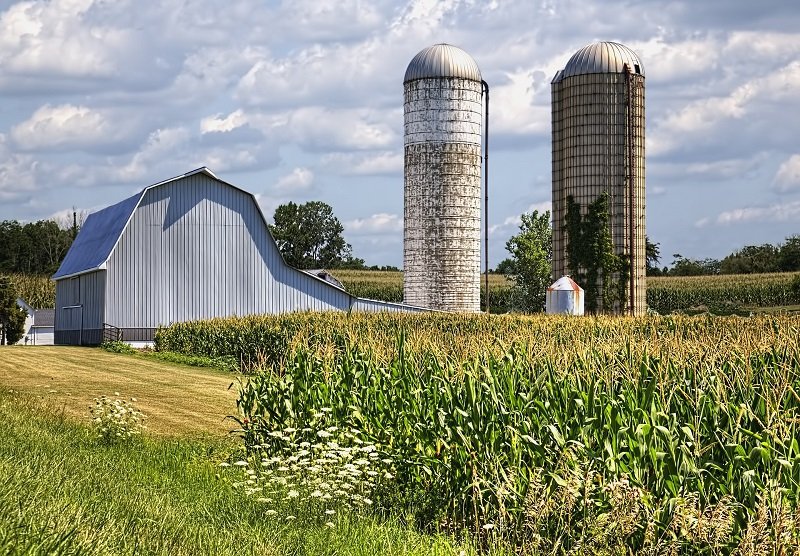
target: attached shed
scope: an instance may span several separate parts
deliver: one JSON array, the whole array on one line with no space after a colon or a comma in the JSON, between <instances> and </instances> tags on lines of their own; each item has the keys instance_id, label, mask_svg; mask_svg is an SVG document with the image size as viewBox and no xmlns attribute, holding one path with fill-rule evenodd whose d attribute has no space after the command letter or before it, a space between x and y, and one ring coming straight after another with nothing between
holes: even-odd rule
<instances>
[{"instance_id":1,"label":"attached shed","mask_svg":"<svg viewBox=\"0 0 800 556\"><path fill-rule=\"evenodd\" d=\"M17 298L17 305L26 312L26 317L23 337L16 343L20 344L43 345L53 345L54 341L54 309L50 308L37 309L33 307L23 299Z\"/></svg>"},{"instance_id":2,"label":"attached shed","mask_svg":"<svg viewBox=\"0 0 800 556\"><path fill-rule=\"evenodd\" d=\"M133 196L89 216L56 274L55 344L100 344L106 338L122 337L126 342L151 342L158 327L184 321L238 315L337 310L390 311L426 311L420 308L402 304L360 300L325 279L288 266L282 258L254 195L217 178L208 168L202 168L150 186Z\"/></svg>"}]
</instances>

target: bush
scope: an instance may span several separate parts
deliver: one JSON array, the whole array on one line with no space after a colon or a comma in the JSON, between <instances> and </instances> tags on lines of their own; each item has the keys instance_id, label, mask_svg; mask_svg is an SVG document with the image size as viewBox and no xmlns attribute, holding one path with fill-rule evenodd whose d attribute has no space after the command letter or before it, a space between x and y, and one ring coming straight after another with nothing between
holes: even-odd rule
<instances>
[{"instance_id":1,"label":"bush","mask_svg":"<svg viewBox=\"0 0 800 556\"><path fill-rule=\"evenodd\" d=\"M95 432L104 443L111 444L127 441L132 437L140 434L145 427L144 423L145 415L134 406L135 398L131 398L131 402L118 399L111 399L106 396L95 398L95 404L90 411Z\"/></svg>"},{"instance_id":2,"label":"bush","mask_svg":"<svg viewBox=\"0 0 800 556\"><path fill-rule=\"evenodd\" d=\"M131 354L137 354L139 350L137 350L128 344L124 342L118 341L106 341L99 346L106 351L114 353Z\"/></svg>"}]
</instances>

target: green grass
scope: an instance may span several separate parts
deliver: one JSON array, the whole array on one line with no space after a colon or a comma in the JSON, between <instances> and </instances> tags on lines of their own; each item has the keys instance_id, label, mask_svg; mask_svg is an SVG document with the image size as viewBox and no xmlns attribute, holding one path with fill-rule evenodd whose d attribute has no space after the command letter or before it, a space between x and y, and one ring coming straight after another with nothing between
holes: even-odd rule
<instances>
[{"instance_id":1,"label":"green grass","mask_svg":"<svg viewBox=\"0 0 800 556\"><path fill-rule=\"evenodd\" d=\"M334 529L325 528L312 517L300 515L288 524L282 516L265 517L262 506L232 489L218 465L240 448L229 440L196 440L143 436L123 445L102 445L87 428L41 400L3 390L0 394L0 540L0 554L163 554L167 555L320 554L454 554L463 549L446 538L422 535L395 521L381 522L377 518L345 519Z\"/></svg>"},{"instance_id":2,"label":"green grass","mask_svg":"<svg viewBox=\"0 0 800 556\"><path fill-rule=\"evenodd\" d=\"M66 415L77 420L89 421L89 409L94 399L103 395L119 397L125 399L136 398L138 407L148 416L147 427L153 433L183 437L208 435L223 436L235 426L225 417L236 413L236 389L228 387L237 380L229 372L162 361L156 358L106 352L96 348L57 346L2 346L0 350L0 387L32 394L63 410Z\"/></svg>"}]
</instances>

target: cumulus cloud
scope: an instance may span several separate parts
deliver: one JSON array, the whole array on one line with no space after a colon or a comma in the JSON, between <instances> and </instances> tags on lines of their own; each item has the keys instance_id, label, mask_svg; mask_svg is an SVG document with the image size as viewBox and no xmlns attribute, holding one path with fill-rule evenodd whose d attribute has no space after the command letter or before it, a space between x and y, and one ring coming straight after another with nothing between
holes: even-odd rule
<instances>
[{"instance_id":1,"label":"cumulus cloud","mask_svg":"<svg viewBox=\"0 0 800 556\"><path fill-rule=\"evenodd\" d=\"M325 168L343 175L373 175L398 174L403 171L404 161L402 152L387 151L365 153L347 153L339 152L327 154L321 158Z\"/></svg>"},{"instance_id":2,"label":"cumulus cloud","mask_svg":"<svg viewBox=\"0 0 800 556\"><path fill-rule=\"evenodd\" d=\"M715 218L704 218L696 222L696 227L702 228L712 224L721 225L732 225L763 222L771 222L800 221L800 201L787 202L789 203L775 204L768 206L758 206L739 208L719 213Z\"/></svg>"},{"instance_id":3,"label":"cumulus cloud","mask_svg":"<svg viewBox=\"0 0 800 556\"><path fill-rule=\"evenodd\" d=\"M490 88L490 132L496 132L514 135L534 135L547 136L550 131L550 90L541 91L537 99L534 94L534 74L530 71L520 71L507 74L505 82L496 87Z\"/></svg>"},{"instance_id":4,"label":"cumulus cloud","mask_svg":"<svg viewBox=\"0 0 800 556\"><path fill-rule=\"evenodd\" d=\"M522 222L520 213L506 217L501 224L489 225L489 231L490 235L510 235L517 232ZM547 211L552 212L552 205L551 201L543 201L530 204L524 213L529 214L535 211L540 215Z\"/></svg>"},{"instance_id":5,"label":"cumulus cloud","mask_svg":"<svg viewBox=\"0 0 800 556\"><path fill-rule=\"evenodd\" d=\"M11 137L22 150L78 150L85 149L113 141L116 133L105 115L87 107L68 104L53 106L46 104L35 111L29 119L13 127L11 131Z\"/></svg>"},{"instance_id":6,"label":"cumulus cloud","mask_svg":"<svg viewBox=\"0 0 800 556\"><path fill-rule=\"evenodd\" d=\"M176 175L197 167L206 166L216 173L261 170L273 167L279 160L276 146L266 139L260 143L206 144L203 140L205 136L198 136L187 128L181 126L161 129L152 132L135 154L126 160L120 160L115 164L99 169L98 176L113 182L137 182L157 180L161 177Z\"/></svg>"},{"instance_id":7,"label":"cumulus cloud","mask_svg":"<svg viewBox=\"0 0 800 556\"><path fill-rule=\"evenodd\" d=\"M765 7L740 0L638 2L584 0L476 2L472 0L374 0L299 0L292 2L229 0L221 10L217 0L151 2L84 0L12 0L0 4L0 91L5 109L0 112L0 218L47 216L78 195L105 205L118 199L102 186L116 183L139 187L205 164L235 184L237 171L274 187L281 174L257 174L280 163L296 187L304 187L303 168L312 174L311 191L328 201L349 191L347 220L367 231L378 216L402 213L399 181L394 196L363 194L378 181L400 180L403 161L402 78L408 62L421 49L438 41L459 45L474 57L491 88L492 183L497 184L491 208L504 216L519 211L519 199L546 199L546 189L535 185L549 182L550 79L579 47L597 40L617 40L641 54L647 74L647 146L648 194L659 202L649 207L648 221L666 252L687 250L669 242L706 215L703 245L714 246L713 233L746 238L754 230L743 225L718 231L717 218L702 206L725 195L729 206L750 207L727 217L730 222L752 223L773 205L763 199L765 190L791 200L798 189L795 157L788 158L800 124L800 13L787 1ZM395 235L371 233L355 237L366 247L358 256L400 256ZM660 188L685 186L698 194L692 207L675 208L681 196L661 194ZM515 233L520 221L514 216L492 218L495 237ZM263 202L286 202L271 186ZM41 193L57 186L61 199ZM781 220L788 234L795 221ZM382 240L392 249L374 247Z\"/></svg>"},{"instance_id":8,"label":"cumulus cloud","mask_svg":"<svg viewBox=\"0 0 800 556\"><path fill-rule=\"evenodd\" d=\"M39 163L30 155L13 153L7 146L6 136L0 133L0 201L7 202L16 201L35 192L38 184L37 175L39 171Z\"/></svg>"},{"instance_id":9,"label":"cumulus cloud","mask_svg":"<svg viewBox=\"0 0 800 556\"><path fill-rule=\"evenodd\" d=\"M403 229L403 218L397 214L381 213L377 213L365 218L359 218L347 221L343 223L346 232L350 234L357 235L392 234L402 233Z\"/></svg>"},{"instance_id":10,"label":"cumulus cloud","mask_svg":"<svg viewBox=\"0 0 800 556\"><path fill-rule=\"evenodd\" d=\"M279 192L291 192L306 191L312 187L314 180L314 174L309 168L294 168L291 173L280 178L275 184L274 189Z\"/></svg>"},{"instance_id":11,"label":"cumulus cloud","mask_svg":"<svg viewBox=\"0 0 800 556\"><path fill-rule=\"evenodd\" d=\"M220 113L213 116L206 117L201 120L200 127L202 133L221 132L229 132L249 123L242 109L238 109L224 117Z\"/></svg>"},{"instance_id":12,"label":"cumulus cloud","mask_svg":"<svg viewBox=\"0 0 800 556\"><path fill-rule=\"evenodd\" d=\"M725 152L728 144L740 144L730 141L732 135L726 131L739 130L733 137L742 140L746 135L744 130L758 130L764 121L772 120L782 112L787 117L793 117L779 109L776 115L776 107L789 100L800 85L800 61L794 60L774 71L763 73L738 85L725 94L693 100L657 121L652 134L648 138L649 154L663 155L679 149L692 150L699 141L713 141L721 152ZM775 142L775 138L759 133L766 141ZM724 127L735 121L735 127ZM752 141L747 141L746 145L751 147Z\"/></svg>"},{"instance_id":13,"label":"cumulus cloud","mask_svg":"<svg viewBox=\"0 0 800 556\"><path fill-rule=\"evenodd\" d=\"M800 154L795 154L781 164L777 172L773 181L773 187L780 192L785 192L793 190L800 189Z\"/></svg>"},{"instance_id":14,"label":"cumulus cloud","mask_svg":"<svg viewBox=\"0 0 800 556\"><path fill-rule=\"evenodd\" d=\"M291 139L309 150L324 151L349 149L356 150L381 149L391 146L400 147L401 143L396 128L385 121L386 113L368 109L353 109L331 110L319 107L303 107L288 113L285 128L281 131Z\"/></svg>"}]
</instances>

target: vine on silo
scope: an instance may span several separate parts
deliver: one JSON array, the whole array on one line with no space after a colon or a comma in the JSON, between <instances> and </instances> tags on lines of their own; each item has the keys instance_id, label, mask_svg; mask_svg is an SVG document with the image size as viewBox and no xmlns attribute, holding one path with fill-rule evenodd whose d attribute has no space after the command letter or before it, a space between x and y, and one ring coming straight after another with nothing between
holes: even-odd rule
<instances>
[{"instance_id":1,"label":"vine on silo","mask_svg":"<svg viewBox=\"0 0 800 556\"><path fill-rule=\"evenodd\" d=\"M582 214L580 203L576 202L572 196L567 197L565 222L567 262L569 270L576 281L584 288L588 312L596 313L601 310L608 311L616 306L620 308L624 307L627 299L628 272L630 268L630 257L626 255L615 255L610 227L609 199L606 193L587 206L586 215Z\"/></svg>"}]
</instances>

